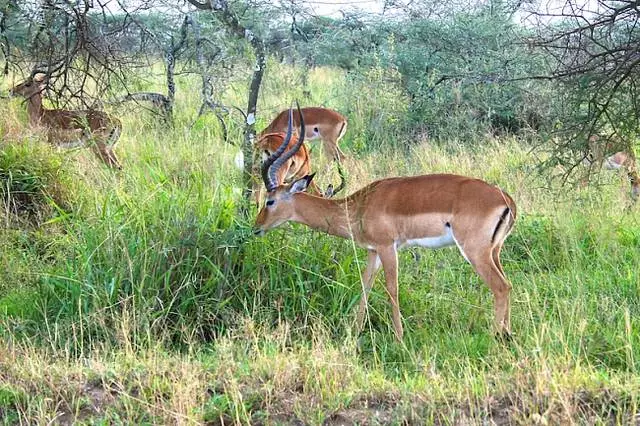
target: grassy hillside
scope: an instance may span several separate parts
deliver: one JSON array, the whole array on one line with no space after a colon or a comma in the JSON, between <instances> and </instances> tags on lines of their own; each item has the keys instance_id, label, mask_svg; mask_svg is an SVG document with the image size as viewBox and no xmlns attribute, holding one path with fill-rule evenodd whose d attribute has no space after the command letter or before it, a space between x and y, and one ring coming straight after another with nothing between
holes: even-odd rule
<instances>
[{"instance_id":1,"label":"grassy hillside","mask_svg":"<svg viewBox=\"0 0 640 426\"><path fill-rule=\"evenodd\" d=\"M43 136L26 125L26 115L19 101L2 102L0 177L13 194L35 194L33 206L16 211L3 191L0 262L0 418L5 423L139 423L369 423L479 423L490 418L497 423L631 422L637 417L640 380L640 231L638 208L627 209L627 188L619 174L604 174L588 189L551 191L545 174L538 174L530 146L485 135L435 145L421 129L403 130L404 99L389 76L374 72L358 78L321 68L310 75L312 98L304 104L322 104L344 112L350 121L344 145L349 192L383 176L451 172L481 177L504 188L516 200L520 215L502 253L503 265L512 284L512 343L494 339L492 295L456 250L406 250L400 254L400 301L405 329L404 343L395 342L381 274L370 298L370 314L363 334L355 335L353 325L366 254L349 242L320 234L299 225L288 225L261 238L251 236L251 225L236 217L241 172L233 165L238 148L223 142L216 118L207 115L194 123L199 89L195 81L179 80L176 126L171 130L157 125L150 114L126 107L112 110L125 124L118 150L124 166L122 173L108 170L87 150L59 152L43 144ZM295 98L303 99L297 69L271 67L260 100L260 128ZM237 86L229 89L223 101L243 106L246 95ZM336 178L331 169L319 176L323 186ZM230 136L239 143L241 128L231 125Z\"/></svg>"}]
</instances>

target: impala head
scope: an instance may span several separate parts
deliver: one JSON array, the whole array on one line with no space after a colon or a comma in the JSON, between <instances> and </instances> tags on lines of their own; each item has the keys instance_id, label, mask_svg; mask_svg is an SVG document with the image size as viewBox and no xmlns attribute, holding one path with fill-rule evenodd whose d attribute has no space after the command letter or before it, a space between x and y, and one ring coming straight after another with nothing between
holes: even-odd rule
<instances>
[{"instance_id":1,"label":"impala head","mask_svg":"<svg viewBox=\"0 0 640 426\"><path fill-rule=\"evenodd\" d=\"M38 73L32 76L31 76L25 80L21 83L13 87L9 92L10 96L22 96L26 98L29 98L35 94L43 91L49 78L44 73Z\"/></svg>"},{"instance_id":2,"label":"impala head","mask_svg":"<svg viewBox=\"0 0 640 426\"><path fill-rule=\"evenodd\" d=\"M306 191L315 174L311 174L299 179L288 185L282 185L271 191L267 195L265 204L258 214L254 227L254 233L257 235L262 235L267 231L276 227L292 219L295 211L293 204L295 194Z\"/></svg>"},{"instance_id":3,"label":"impala head","mask_svg":"<svg viewBox=\"0 0 640 426\"><path fill-rule=\"evenodd\" d=\"M265 160L262 166L262 176L267 192L266 202L257 217L254 225L255 233L261 235L268 230L277 226L291 219L294 210L292 204L294 194L304 191L313 178L313 175L306 176L293 182L291 185L277 185L276 172L281 166L298 151L304 140L305 130L303 117L298 104L297 108L300 115L300 137L293 147L285 153L285 150L291 140L293 129L292 130L293 114L292 109L289 110L289 121L286 136L279 148Z\"/></svg>"}]
</instances>

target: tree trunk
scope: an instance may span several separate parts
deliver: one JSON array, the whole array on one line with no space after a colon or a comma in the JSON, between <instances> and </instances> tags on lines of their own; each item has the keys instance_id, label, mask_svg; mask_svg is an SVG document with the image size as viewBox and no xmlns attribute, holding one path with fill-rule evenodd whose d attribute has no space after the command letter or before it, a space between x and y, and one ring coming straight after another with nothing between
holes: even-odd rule
<instances>
[{"instance_id":1,"label":"tree trunk","mask_svg":"<svg viewBox=\"0 0 640 426\"><path fill-rule=\"evenodd\" d=\"M242 151L244 158L243 181L243 202L239 209L239 214L248 219L253 193L252 187L254 159L253 143L255 138L255 129L256 113L258 97L266 65L266 54L264 41L241 23L238 18L229 7L227 0L216 0L203 3L198 0L186 0L200 10L209 10L216 14L219 20L224 23L229 31L239 38L245 38L250 42L256 58L256 67L253 74L250 86Z\"/></svg>"},{"instance_id":2,"label":"tree trunk","mask_svg":"<svg viewBox=\"0 0 640 426\"><path fill-rule=\"evenodd\" d=\"M253 181L256 177L254 175L254 161L257 161L254 155L255 127L257 104L260 89L266 65L265 48L262 40L252 39L251 43L254 49L256 56L256 66L252 78L250 86L244 135L244 141L242 149L244 159L243 182L244 186L243 193L244 202L241 211L244 217L248 217L252 203L253 195Z\"/></svg>"}]
</instances>

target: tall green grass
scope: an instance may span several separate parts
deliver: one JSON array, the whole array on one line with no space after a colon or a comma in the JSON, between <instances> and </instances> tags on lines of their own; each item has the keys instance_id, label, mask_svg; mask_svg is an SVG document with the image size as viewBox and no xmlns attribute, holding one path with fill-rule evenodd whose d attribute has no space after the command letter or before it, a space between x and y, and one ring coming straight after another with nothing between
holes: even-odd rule
<instances>
[{"instance_id":1,"label":"tall green grass","mask_svg":"<svg viewBox=\"0 0 640 426\"><path fill-rule=\"evenodd\" d=\"M548 190L546 177L537 174L527 147L512 139L455 140L435 145L417 129L403 127L403 95L380 74L345 78L339 71L319 69L308 75L313 101L344 112L350 120L345 141L350 191L381 177L450 171L480 177L503 187L517 201L519 217L503 252L503 265L512 284L513 343L500 343L492 334L493 309L491 293L456 250L402 252L400 256L400 302L406 334L403 344L394 341L387 298L379 277L370 299L369 317L364 332L357 336L352 327L366 255L350 243L291 224L260 238L252 237L250 224L236 216L241 172L233 166L238 147L224 142L215 117L206 116L193 123L197 109L197 83L186 78L180 80L175 128L163 128L145 114L123 114L124 133L117 149L125 164L122 172L107 170L86 150L68 152L58 167L64 175L53 180L71 193L69 206L55 216L55 227L20 229L0 235L2 289L0 296L0 331L8 354L0 360L12 373L0 377L0 414L11 412L9 419L49 419L54 408L48 401L65 401L65 413L80 419L82 388L118 390L103 418L128 422L203 421L248 422L278 419L280 414L317 424L341 413L355 419L373 414L364 406L379 406L389 421L442 422L499 418L501 409L517 422L562 421L575 418L626 421L637 411L639 340L640 229L637 209L626 209L626 195L616 174L603 175L605 185L562 193ZM260 100L262 125L301 94L298 70L272 64ZM17 157L10 165L45 164L38 142L12 142ZM28 371L53 359L57 377ZM242 105L245 93L228 91L223 102ZM65 390L50 395L45 385L48 380ZM65 372L79 378L78 385L64 385ZM241 141L240 125L230 125L233 140ZM171 365L180 365L188 375L171 374ZM138 373L148 368L154 380ZM177 399L182 390L189 400ZM3 108L20 109L18 103Z\"/></svg>"}]
</instances>

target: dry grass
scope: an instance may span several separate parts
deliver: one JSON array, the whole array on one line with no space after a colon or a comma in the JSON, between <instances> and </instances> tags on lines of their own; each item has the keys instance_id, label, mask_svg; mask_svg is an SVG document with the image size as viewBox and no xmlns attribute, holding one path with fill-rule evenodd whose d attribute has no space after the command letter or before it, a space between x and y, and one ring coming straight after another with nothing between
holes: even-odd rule
<instances>
[{"instance_id":1,"label":"dry grass","mask_svg":"<svg viewBox=\"0 0 640 426\"><path fill-rule=\"evenodd\" d=\"M96 351L81 359L56 351L54 355L27 345L4 342L0 348L0 412L9 423L55 423L59 424L92 423L98 420L118 423L207 424L377 424L400 423L474 424L481 423L510 424L631 423L638 408L637 392L628 392L640 384L637 378L622 373L600 378L590 367L532 357L514 359L511 372L507 377L489 364L483 371L463 368L457 377L432 371L422 376L387 378L380 370L363 368L356 348L336 348L320 330L310 345L288 346L291 336L286 324L269 334L257 329L248 320L238 333L219 340L214 349L204 347L180 356L159 346L136 351Z\"/></svg>"}]
</instances>

